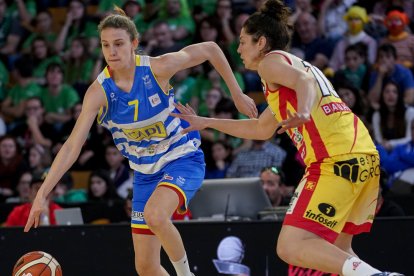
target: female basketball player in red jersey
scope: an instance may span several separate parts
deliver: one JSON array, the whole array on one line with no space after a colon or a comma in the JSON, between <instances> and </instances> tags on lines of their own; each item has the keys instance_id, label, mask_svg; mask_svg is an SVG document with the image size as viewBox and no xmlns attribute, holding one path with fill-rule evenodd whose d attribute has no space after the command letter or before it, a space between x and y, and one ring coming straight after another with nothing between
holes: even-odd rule
<instances>
[{"instance_id":1,"label":"female basketball player in red jersey","mask_svg":"<svg viewBox=\"0 0 414 276\"><path fill-rule=\"evenodd\" d=\"M248 139L269 139L277 129L279 133L287 132L293 141L307 166L306 172L293 197L286 215L279 237L276 251L280 258L289 264L347 276L376 275L402 275L397 273L381 272L359 259L353 251L351 245L353 236L362 232L368 232L373 221L379 184L379 159L378 154L366 128L362 123L341 100L330 83L316 67L284 51L289 43L290 37L287 23L289 11L280 0L268 0L261 10L249 17L242 28L238 51L247 69L258 71L262 80L264 93L269 106L258 119L240 120L223 120L196 116L189 106L177 105L181 113L174 116L187 120L191 125L185 131L213 128L231 135Z\"/></svg>"}]
</instances>

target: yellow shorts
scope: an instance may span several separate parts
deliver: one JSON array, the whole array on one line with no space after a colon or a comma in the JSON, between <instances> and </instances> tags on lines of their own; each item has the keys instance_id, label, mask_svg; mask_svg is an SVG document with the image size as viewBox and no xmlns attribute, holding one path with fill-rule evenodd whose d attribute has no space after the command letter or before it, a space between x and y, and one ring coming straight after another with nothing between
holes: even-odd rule
<instances>
[{"instance_id":1,"label":"yellow shorts","mask_svg":"<svg viewBox=\"0 0 414 276\"><path fill-rule=\"evenodd\" d=\"M296 190L290 204L284 221L284 225L291 225L309 231L318 235L328 241L333 243L341 232L347 233L352 235L364 232L369 232L373 221L378 197L379 187L380 167L378 155L356 154L349 154L332 157L324 160L320 163L313 163L307 168L304 176Z\"/></svg>"}]
</instances>

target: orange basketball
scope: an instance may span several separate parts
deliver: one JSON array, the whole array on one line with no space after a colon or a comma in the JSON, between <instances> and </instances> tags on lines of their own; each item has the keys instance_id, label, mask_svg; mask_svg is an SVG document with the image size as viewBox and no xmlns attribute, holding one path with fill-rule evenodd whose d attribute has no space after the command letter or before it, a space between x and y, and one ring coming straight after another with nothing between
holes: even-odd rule
<instances>
[{"instance_id":1,"label":"orange basketball","mask_svg":"<svg viewBox=\"0 0 414 276\"><path fill-rule=\"evenodd\" d=\"M47 253L40 251L35 251L24 254L17 262L14 267L12 276L62 276L62 270L60 265L54 257Z\"/></svg>"}]
</instances>

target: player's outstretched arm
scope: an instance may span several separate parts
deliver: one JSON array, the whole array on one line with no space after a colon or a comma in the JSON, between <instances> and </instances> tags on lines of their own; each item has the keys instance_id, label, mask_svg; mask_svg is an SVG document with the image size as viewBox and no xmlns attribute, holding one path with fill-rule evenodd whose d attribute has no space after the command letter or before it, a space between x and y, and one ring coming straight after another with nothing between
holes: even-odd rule
<instances>
[{"instance_id":1,"label":"player's outstretched arm","mask_svg":"<svg viewBox=\"0 0 414 276\"><path fill-rule=\"evenodd\" d=\"M258 119L233 120L231 119L219 119L197 116L195 112L188 104L185 106L179 103L176 106L181 113L171 113L171 115L189 122L190 126L182 131L185 133L192 131L201 130L207 128L212 128L227 134L245 139L264 140L269 139L274 133L276 129L277 123L269 108L268 108L262 113Z\"/></svg>"},{"instance_id":2,"label":"player's outstretched arm","mask_svg":"<svg viewBox=\"0 0 414 276\"><path fill-rule=\"evenodd\" d=\"M71 167L78 157L81 149L86 139L90 129L95 119L101 105L105 105L105 97L99 84L95 81L88 90L85 95L85 97L80 115L68 139L61 148L53 162L49 172L44 182L38 192L32 205L28 220L24 229L27 233L33 225L36 229L38 227L41 213L46 210L46 197L49 194L65 172Z\"/></svg>"},{"instance_id":3,"label":"player's outstretched arm","mask_svg":"<svg viewBox=\"0 0 414 276\"><path fill-rule=\"evenodd\" d=\"M229 88L233 99L238 110L251 118L256 118L258 113L254 101L249 97L243 93L235 78L231 68L223 52L217 44L213 42L205 42L201 43L190 45L177 52L165 54L159 57L153 58L152 62L156 62L153 68L155 74L169 79L178 71L198 65L208 60L214 67L224 80Z\"/></svg>"}]
</instances>

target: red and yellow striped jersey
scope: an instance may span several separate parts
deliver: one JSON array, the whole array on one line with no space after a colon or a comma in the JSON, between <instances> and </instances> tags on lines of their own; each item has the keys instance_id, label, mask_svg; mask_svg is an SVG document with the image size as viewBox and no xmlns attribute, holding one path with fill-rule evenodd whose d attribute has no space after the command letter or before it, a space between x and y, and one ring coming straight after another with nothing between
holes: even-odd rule
<instances>
[{"instance_id":1,"label":"red and yellow striped jersey","mask_svg":"<svg viewBox=\"0 0 414 276\"><path fill-rule=\"evenodd\" d=\"M278 54L283 56L289 64L312 75L315 79L317 84L316 91L316 98L310 114L310 121L298 128L294 128L287 130L288 134L294 143L306 165L308 165L316 161L321 161L325 158L345 154L356 153L377 154L376 149L367 129L361 121L340 98L330 83L319 69L293 55L283 51L273 51L267 54ZM271 91L266 82L262 80L263 88L267 102L277 121L281 121L287 118L287 109L294 113L297 111L297 96L295 91L281 85L277 90Z\"/></svg>"}]
</instances>

